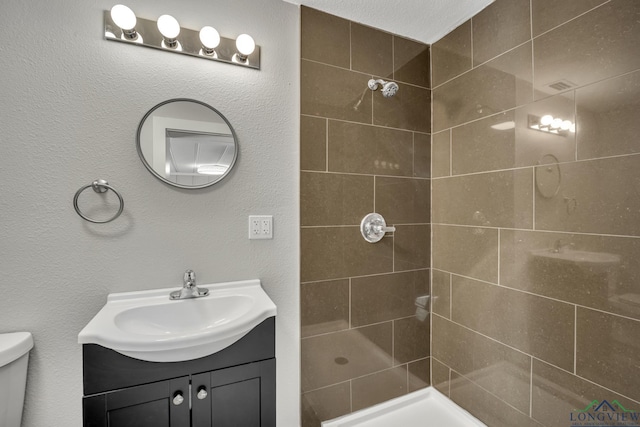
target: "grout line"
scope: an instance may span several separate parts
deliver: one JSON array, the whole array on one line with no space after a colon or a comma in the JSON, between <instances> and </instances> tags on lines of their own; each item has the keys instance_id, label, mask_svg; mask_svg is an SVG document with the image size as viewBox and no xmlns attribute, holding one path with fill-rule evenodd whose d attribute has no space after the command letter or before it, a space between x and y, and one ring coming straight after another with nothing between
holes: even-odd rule
<instances>
[{"instance_id":1,"label":"grout line","mask_svg":"<svg viewBox=\"0 0 640 427\"><path fill-rule=\"evenodd\" d=\"M558 25L535 36L534 38L537 38L550 32L566 24L579 18L588 13L605 5L611 1L611 0L605 2L574 17L566 21L565 21Z\"/></svg>"},{"instance_id":2,"label":"grout line","mask_svg":"<svg viewBox=\"0 0 640 427\"><path fill-rule=\"evenodd\" d=\"M534 48L533 31L533 0L530 0L529 5L530 18L529 16L530 24L530 36L529 40L531 41L531 98L534 102L536 93L535 88L536 87L535 82L535 58L534 54L535 50Z\"/></svg>"},{"instance_id":3,"label":"grout line","mask_svg":"<svg viewBox=\"0 0 640 427\"><path fill-rule=\"evenodd\" d=\"M352 58L352 23L353 22L349 21L349 62L350 62L349 66L349 70L352 71L353 71Z\"/></svg>"},{"instance_id":4,"label":"grout line","mask_svg":"<svg viewBox=\"0 0 640 427\"><path fill-rule=\"evenodd\" d=\"M519 166L510 168L489 170L485 171L472 172L461 174L456 174L449 177L433 177L432 179L440 180L453 177L460 177L494 173L500 172L504 172L522 170L533 167L536 167L540 165L535 164L533 165ZM573 165L577 163L594 162L598 161L622 158L639 156L640 153L631 153L629 154L625 154L601 157L596 158L584 159L573 160L567 161L562 161L554 164L561 165Z\"/></svg>"},{"instance_id":5,"label":"grout line","mask_svg":"<svg viewBox=\"0 0 640 427\"><path fill-rule=\"evenodd\" d=\"M452 370L448 365L444 365L448 367L448 376L449 374L448 383L448 396L451 400L451 386Z\"/></svg>"},{"instance_id":6,"label":"grout line","mask_svg":"<svg viewBox=\"0 0 640 427\"><path fill-rule=\"evenodd\" d=\"M453 287L452 279L452 275L451 273L447 273L449 276L449 296L450 300L449 307L449 320L452 320L453 308L453 291L452 287Z\"/></svg>"},{"instance_id":7,"label":"grout line","mask_svg":"<svg viewBox=\"0 0 640 427\"><path fill-rule=\"evenodd\" d=\"M376 183L377 177L375 174L373 177L373 212L376 212Z\"/></svg>"},{"instance_id":8,"label":"grout line","mask_svg":"<svg viewBox=\"0 0 640 427\"><path fill-rule=\"evenodd\" d=\"M471 67L469 71L473 69L474 67L474 57L473 53L474 53L473 32L473 26L474 28L473 21L473 17L469 19L470 23L470 63Z\"/></svg>"},{"instance_id":9,"label":"grout line","mask_svg":"<svg viewBox=\"0 0 640 427\"><path fill-rule=\"evenodd\" d=\"M353 124L358 125L392 130L400 132L415 133L426 135L430 135L432 133L422 131L403 128L398 128L376 124L341 119L339 118L327 117L309 114L300 113L301 117L306 117L320 119L324 119L336 122ZM442 132L443 132L448 129L443 129ZM491 116L486 116L482 118L490 117ZM508 109L504 111L509 111Z\"/></svg>"},{"instance_id":10,"label":"grout line","mask_svg":"<svg viewBox=\"0 0 640 427\"><path fill-rule=\"evenodd\" d=\"M326 121L325 134L326 132L325 141L325 153L326 159L325 164L326 162L326 168L325 172L329 172L329 147L328 149L329 141L329 120L327 117Z\"/></svg>"},{"instance_id":11,"label":"grout line","mask_svg":"<svg viewBox=\"0 0 640 427\"><path fill-rule=\"evenodd\" d=\"M531 357L530 360L530 400L529 417L533 418L533 413L532 415L533 409L533 357Z\"/></svg>"},{"instance_id":12,"label":"grout line","mask_svg":"<svg viewBox=\"0 0 640 427\"><path fill-rule=\"evenodd\" d=\"M499 229L510 231L530 232L541 233L564 234L580 236L610 237L636 239L640 238L640 236L620 235L611 234L593 233L569 231L557 230L547 230L539 229L535 230L531 229L514 228L508 227L502 227L482 226L462 224L436 223L431 223L431 226L452 227L469 228L480 229L495 230Z\"/></svg>"},{"instance_id":13,"label":"grout line","mask_svg":"<svg viewBox=\"0 0 640 427\"><path fill-rule=\"evenodd\" d=\"M374 277L388 275L396 274L396 275L413 272L426 271L428 272L429 268L422 268L418 269L404 270L396 272L385 272L366 275L353 276L339 277L326 279L310 280L304 281L300 283L302 284L317 283L331 281L343 280L363 278Z\"/></svg>"},{"instance_id":14,"label":"grout line","mask_svg":"<svg viewBox=\"0 0 640 427\"><path fill-rule=\"evenodd\" d=\"M573 90L573 105L574 109L573 113L574 113L573 121L576 127L578 122L577 101L577 90ZM576 132L573 134L575 151L575 161L579 161L578 152L578 132L576 128Z\"/></svg>"},{"instance_id":15,"label":"grout line","mask_svg":"<svg viewBox=\"0 0 640 427\"><path fill-rule=\"evenodd\" d=\"M508 290L514 291L532 296L538 297L561 303L578 307L585 309L594 311L605 314L638 322L640 322L640 319L630 317L616 313L610 312L604 310L575 303L539 294L533 292L515 288L504 285L498 284L484 280L468 276L463 275L456 273L451 273L453 277L453 275L463 278L498 287Z\"/></svg>"},{"instance_id":16,"label":"grout line","mask_svg":"<svg viewBox=\"0 0 640 427\"><path fill-rule=\"evenodd\" d=\"M438 89L445 85L462 76L469 73L478 68L487 64L492 61L505 55L521 47L526 44L531 42L531 40L528 40L513 47L508 50L501 53L492 58L491 58L484 62L477 65L473 66L473 48L472 51L472 59L471 57L472 68L461 73L438 85L430 89L433 90ZM473 46L473 34L471 37L471 43Z\"/></svg>"},{"instance_id":17,"label":"grout line","mask_svg":"<svg viewBox=\"0 0 640 427\"><path fill-rule=\"evenodd\" d=\"M497 237L497 284L501 283L501 252L501 230L502 229L498 228Z\"/></svg>"},{"instance_id":18,"label":"grout line","mask_svg":"<svg viewBox=\"0 0 640 427\"><path fill-rule=\"evenodd\" d=\"M574 355L573 353L574 361L573 374L577 376L577 315L578 305L575 305L574 310Z\"/></svg>"},{"instance_id":19,"label":"grout line","mask_svg":"<svg viewBox=\"0 0 640 427\"><path fill-rule=\"evenodd\" d=\"M377 176L385 178L391 178L410 179L426 181L431 179L430 178L418 177L405 176L397 175L385 175L377 173L376 174L370 173L372 174L358 173L351 172L331 171L307 170L302 169L301 172L329 174L344 175L361 176L365 176L370 177Z\"/></svg>"},{"instance_id":20,"label":"grout line","mask_svg":"<svg viewBox=\"0 0 640 427\"><path fill-rule=\"evenodd\" d=\"M351 380L349 380L349 386L350 408L350 412L353 412L353 381Z\"/></svg>"},{"instance_id":21,"label":"grout line","mask_svg":"<svg viewBox=\"0 0 640 427\"><path fill-rule=\"evenodd\" d=\"M448 177L453 176L453 172L452 163L453 154L452 133L452 129L449 129L449 150L450 148L449 157L449 172Z\"/></svg>"},{"instance_id":22,"label":"grout line","mask_svg":"<svg viewBox=\"0 0 640 427\"><path fill-rule=\"evenodd\" d=\"M416 170L415 165L416 161L415 157L415 133L412 133L412 176L415 177L416 175Z\"/></svg>"},{"instance_id":23,"label":"grout line","mask_svg":"<svg viewBox=\"0 0 640 427\"><path fill-rule=\"evenodd\" d=\"M353 329L352 318L352 278L348 278L349 294L349 315L348 313L349 318L348 321L349 325L349 329Z\"/></svg>"},{"instance_id":24,"label":"grout line","mask_svg":"<svg viewBox=\"0 0 640 427\"><path fill-rule=\"evenodd\" d=\"M532 229L536 231L536 168L532 166L532 211L533 209L532 216Z\"/></svg>"}]
</instances>

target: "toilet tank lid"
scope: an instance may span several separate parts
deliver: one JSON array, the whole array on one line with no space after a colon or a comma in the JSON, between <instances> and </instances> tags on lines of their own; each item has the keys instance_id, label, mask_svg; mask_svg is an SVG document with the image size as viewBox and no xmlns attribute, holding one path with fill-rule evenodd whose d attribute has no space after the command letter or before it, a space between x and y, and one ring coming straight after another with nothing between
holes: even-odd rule
<instances>
[{"instance_id":1,"label":"toilet tank lid","mask_svg":"<svg viewBox=\"0 0 640 427\"><path fill-rule=\"evenodd\" d=\"M33 339L31 333L27 332L15 332L13 333L6 333L0 334L0 367L4 366L19 358L28 352L33 348Z\"/></svg>"}]
</instances>

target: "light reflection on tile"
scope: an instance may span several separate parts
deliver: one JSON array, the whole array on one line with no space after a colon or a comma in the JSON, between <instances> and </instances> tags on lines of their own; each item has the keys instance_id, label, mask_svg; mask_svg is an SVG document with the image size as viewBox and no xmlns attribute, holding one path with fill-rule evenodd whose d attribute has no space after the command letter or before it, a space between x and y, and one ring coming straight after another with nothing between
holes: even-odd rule
<instances>
[{"instance_id":1,"label":"light reflection on tile","mask_svg":"<svg viewBox=\"0 0 640 427\"><path fill-rule=\"evenodd\" d=\"M501 254L501 284L507 286L581 305L640 319L640 265L637 261L640 257L640 239L619 237L575 234L502 230L500 246Z\"/></svg>"}]
</instances>

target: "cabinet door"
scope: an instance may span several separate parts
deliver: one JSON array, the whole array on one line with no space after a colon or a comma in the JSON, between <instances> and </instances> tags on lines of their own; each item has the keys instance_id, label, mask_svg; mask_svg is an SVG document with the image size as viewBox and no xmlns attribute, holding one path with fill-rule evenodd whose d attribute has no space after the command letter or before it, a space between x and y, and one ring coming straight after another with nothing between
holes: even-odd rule
<instances>
[{"instance_id":1,"label":"cabinet door","mask_svg":"<svg viewBox=\"0 0 640 427\"><path fill-rule=\"evenodd\" d=\"M275 427L275 358L263 361L243 365L192 376L192 400L193 404L192 421L193 427ZM207 389L207 394L201 391Z\"/></svg>"},{"instance_id":2,"label":"cabinet door","mask_svg":"<svg viewBox=\"0 0 640 427\"><path fill-rule=\"evenodd\" d=\"M175 379L124 389L112 392L84 398L83 405L84 427L190 427L189 390L189 377L183 377Z\"/></svg>"}]
</instances>

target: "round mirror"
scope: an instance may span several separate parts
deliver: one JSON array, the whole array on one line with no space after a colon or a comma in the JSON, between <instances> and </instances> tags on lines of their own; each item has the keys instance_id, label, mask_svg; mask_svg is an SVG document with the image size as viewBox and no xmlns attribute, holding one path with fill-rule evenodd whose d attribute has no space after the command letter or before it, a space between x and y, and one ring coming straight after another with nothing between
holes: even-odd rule
<instances>
[{"instance_id":1,"label":"round mirror","mask_svg":"<svg viewBox=\"0 0 640 427\"><path fill-rule=\"evenodd\" d=\"M159 179L173 186L190 189L201 188L212 185L223 179L232 169L236 160L238 151L237 139L234 131L227 119L214 108L204 103L188 99L172 99L156 105L143 118L137 131L137 150L146 168Z\"/></svg>"}]
</instances>

